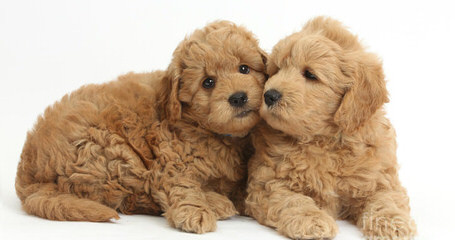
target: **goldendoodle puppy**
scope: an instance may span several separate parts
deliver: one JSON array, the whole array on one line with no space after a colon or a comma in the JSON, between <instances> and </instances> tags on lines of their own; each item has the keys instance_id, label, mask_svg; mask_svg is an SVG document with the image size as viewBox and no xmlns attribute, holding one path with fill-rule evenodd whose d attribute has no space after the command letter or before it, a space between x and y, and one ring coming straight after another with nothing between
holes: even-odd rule
<instances>
[{"instance_id":1,"label":"goldendoodle puppy","mask_svg":"<svg viewBox=\"0 0 455 240\"><path fill-rule=\"evenodd\" d=\"M246 181L246 162L252 153L248 145L248 132L260 119L258 111L261 103L265 74L265 56L252 34L244 28L225 21L219 21L211 24L187 37L175 50L172 61L166 72L161 71L145 74L128 74L115 81L100 85L88 85L66 96L45 111L28 135L17 171L16 190L25 210L31 214L54 220L87 221L108 221L119 216L116 211L123 213L164 214L170 225L188 232L202 233L215 230L217 219L228 218L243 208L242 188ZM238 210L232 203L238 203Z\"/></svg>"},{"instance_id":2,"label":"goldendoodle puppy","mask_svg":"<svg viewBox=\"0 0 455 240\"><path fill-rule=\"evenodd\" d=\"M256 151L249 163L249 175L246 205L246 212L261 223L275 228L281 233L291 238L306 239L333 238L337 231L336 218L354 221L365 235L374 239L408 239L415 234L415 225L411 218L407 194L399 182L397 170L395 132L381 107L388 99L381 63L376 56L365 51L355 36L350 33L336 20L319 17L309 22L300 32L291 35L280 41L274 48L269 60L267 70L271 77L265 84L264 99L260 112L266 123L260 123L254 133L253 142Z\"/></svg>"}]
</instances>

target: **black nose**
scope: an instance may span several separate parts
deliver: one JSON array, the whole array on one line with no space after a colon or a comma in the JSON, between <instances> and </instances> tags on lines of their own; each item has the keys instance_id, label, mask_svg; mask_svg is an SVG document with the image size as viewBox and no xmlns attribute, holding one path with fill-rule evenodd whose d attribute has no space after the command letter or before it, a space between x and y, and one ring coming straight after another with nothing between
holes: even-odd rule
<instances>
[{"instance_id":1,"label":"black nose","mask_svg":"<svg viewBox=\"0 0 455 240\"><path fill-rule=\"evenodd\" d=\"M274 89L273 89L266 91L264 95L264 100L267 105L267 106L271 106L275 104L281 97L282 96L280 92Z\"/></svg>"},{"instance_id":2,"label":"black nose","mask_svg":"<svg viewBox=\"0 0 455 240\"><path fill-rule=\"evenodd\" d=\"M228 100L231 106L236 107L242 107L247 102L248 98L246 93L244 92L236 92L230 96Z\"/></svg>"}]
</instances>

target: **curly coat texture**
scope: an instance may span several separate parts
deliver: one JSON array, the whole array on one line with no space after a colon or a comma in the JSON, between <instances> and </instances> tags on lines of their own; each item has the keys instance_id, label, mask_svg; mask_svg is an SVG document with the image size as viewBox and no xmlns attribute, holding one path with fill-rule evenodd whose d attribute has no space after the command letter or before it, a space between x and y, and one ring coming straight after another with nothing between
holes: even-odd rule
<instances>
[{"instance_id":1,"label":"curly coat texture","mask_svg":"<svg viewBox=\"0 0 455 240\"><path fill-rule=\"evenodd\" d=\"M227 218L243 210L245 190L247 160L252 154L248 133L259 120L259 110L265 77L265 55L250 32L227 21L213 22L185 39L175 50L172 61L167 70L141 74L132 73L122 76L118 80L100 85L87 85L68 95L47 109L28 134L17 170L16 190L25 211L36 216L54 220L87 221L107 221L118 216L117 211L126 214L140 213L158 215L163 213L170 225L185 231L201 233L216 229L216 220ZM229 104L229 96L240 91L246 92L248 100L243 107L234 107ZM217 82L212 89L203 88L202 83L209 76ZM239 65L246 65L251 68L248 74L239 73Z\"/></svg>"},{"instance_id":2,"label":"curly coat texture","mask_svg":"<svg viewBox=\"0 0 455 240\"><path fill-rule=\"evenodd\" d=\"M381 63L376 56L365 51L356 38L338 22L329 18L318 17L306 24L301 31L284 38L275 46L267 64L267 71L272 77L266 82L264 92L274 89L281 94L281 98L273 104L263 104L259 112L265 121L260 123L253 133L253 142L256 152L248 164L249 173L246 206L246 212L261 223L275 228L283 235L297 239L312 239L333 238L337 231L336 218L352 220L369 239L409 239L415 234L416 228L410 216L409 200L405 189L400 185L397 170L395 131L381 108L388 99Z\"/></svg>"}]
</instances>

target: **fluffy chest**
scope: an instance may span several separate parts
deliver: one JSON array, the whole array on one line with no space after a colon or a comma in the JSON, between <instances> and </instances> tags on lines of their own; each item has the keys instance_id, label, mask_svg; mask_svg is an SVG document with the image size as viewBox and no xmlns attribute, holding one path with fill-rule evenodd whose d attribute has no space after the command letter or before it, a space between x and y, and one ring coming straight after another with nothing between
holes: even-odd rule
<instances>
[{"instance_id":1,"label":"fluffy chest","mask_svg":"<svg viewBox=\"0 0 455 240\"><path fill-rule=\"evenodd\" d=\"M302 193L313 198L318 202L323 204L329 202L350 200L348 199L365 197L374 192L377 187L377 176L380 172L378 162L374 155L374 149L363 148L361 152L350 149L334 149L326 146L310 145L297 145L285 153L278 155L275 159L275 166L276 176L285 180L293 191Z\"/></svg>"},{"instance_id":2,"label":"fluffy chest","mask_svg":"<svg viewBox=\"0 0 455 240\"><path fill-rule=\"evenodd\" d=\"M248 139L235 139L228 137L220 136L203 132L200 129L192 128L185 126L179 126L179 129L176 131L173 148L179 153L181 160L197 168L197 170L201 172L201 176L205 176L212 179L223 178L232 181L237 181L242 178L243 178L246 173L246 163L249 156L248 151Z\"/></svg>"},{"instance_id":3,"label":"fluffy chest","mask_svg":"<svg viewBox=\"0 0 455 240\"><path fill-rule=\"evenodd\" d=\"M309 196L315 197L330 198L337 197L337 185L340 179L339 170L342 166L339 156L319 147L299 147L295 146L293 150L280 156L280 160L276 161L276 176L287 181L291 190L302 193Z\"/></svg>"}]
</instances>

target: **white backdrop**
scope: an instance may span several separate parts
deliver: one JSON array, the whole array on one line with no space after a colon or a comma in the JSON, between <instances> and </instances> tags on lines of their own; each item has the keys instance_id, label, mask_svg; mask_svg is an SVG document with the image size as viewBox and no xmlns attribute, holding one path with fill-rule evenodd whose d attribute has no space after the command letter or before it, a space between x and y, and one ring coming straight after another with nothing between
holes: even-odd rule
<instances>
[{"instance_id":1,"label":"white backdrop","mask_svg":"<svg viewBox=\"0 0 455 240\"><path fill-rule=\"evenodd\" d=\"M106 82L121 74L131 71L140 72L166 68L174 49L185 35L213 20L226 19L245 26L254 32L265 50L270 51L278 40L300 29L307 20L318 15L331 16L340 20L359 36L369 48L383 58L391 101L387 105L388 115L398 132L398 158L401 166L400 177L411 198L412 214L418 225L418 239L453 239L455 234L455 163L455 116L455 72L455 18L450 1L379 1L375 2L359 1L222 1L61 1L0 1L0 179L0 239L46 238L51 239L117 239L260 239L284 239L272 230L258 224L250 218L236 217L219 223L217 232L201 235L183 233L170 228L162 217L139 216L124 216L116 223L53 222L26 215L20 208L20 203L14 192L14 181L16 168L27 131L32 127L37 117L48 106L65 94L85 84ZM352 224L340 221L340 229L336 240L349 239L361 239L361 234Z\"/></svg>"}]
</instances>

